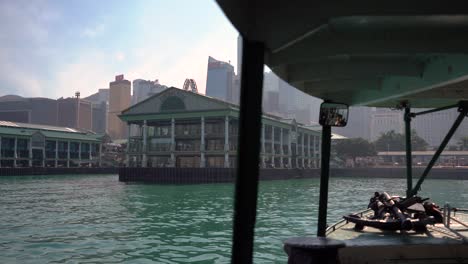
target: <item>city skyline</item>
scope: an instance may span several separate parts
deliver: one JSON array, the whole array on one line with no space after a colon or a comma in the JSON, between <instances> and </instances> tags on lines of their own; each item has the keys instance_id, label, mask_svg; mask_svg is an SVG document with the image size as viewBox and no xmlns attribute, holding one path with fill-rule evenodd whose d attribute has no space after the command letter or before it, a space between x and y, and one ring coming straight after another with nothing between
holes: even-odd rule
<instances>
[{"instance_id":1,"label":"city skyline","mask_svg":"<svg viewBox=\"0 0 468 264\"><path fill-rule=\"evenodd\" d=\"M236 47L238 34L224 16L214 1L195 2L191 1L175 1L160 3L149 1L129 1L114 3L103 1L83 1L79 3L55 1L0 1L0 28L2 41L0 45L0 68L4 74L0 82L0 96L14 94L26 97L43 97L52 98L69 97L79 90L84 97L92 94L100 88L107 87L110 77L124 73L129 80L139 79L158 80L169 86L181 87L186 78L196 79L200 92L205 93L206 81L206 58L211 55L236 65L237 61ZM195 17L198 23L192 23Z\"/></svg>"}]
</instances>

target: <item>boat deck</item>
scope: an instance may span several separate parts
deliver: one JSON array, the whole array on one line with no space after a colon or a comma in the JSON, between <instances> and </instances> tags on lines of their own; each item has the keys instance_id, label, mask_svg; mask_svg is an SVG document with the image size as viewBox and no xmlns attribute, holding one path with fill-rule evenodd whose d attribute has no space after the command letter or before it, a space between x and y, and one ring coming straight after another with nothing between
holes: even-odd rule
<instances>
[{"instance_id":1,"label":"boat deck","mask_svg":"<svg viewBox=\"0 0 468 264\"><path fill-rule=\"evenodd\" d=\"M344 220L332 226L327 229L327 237L343 241L346 246L338 252L341 263L454 263L468 263L468 228L465 223L468 223L468 214L460 212L453 214L452 211L450 225L439 224L427 226L427 231L423 232L407 231L384 231L370 227L366 227L361 231L354 230L354 223L349 223ZM365 211L360 213L364 217L373 213L369 211Z\"/></svg>"}]
</instances>

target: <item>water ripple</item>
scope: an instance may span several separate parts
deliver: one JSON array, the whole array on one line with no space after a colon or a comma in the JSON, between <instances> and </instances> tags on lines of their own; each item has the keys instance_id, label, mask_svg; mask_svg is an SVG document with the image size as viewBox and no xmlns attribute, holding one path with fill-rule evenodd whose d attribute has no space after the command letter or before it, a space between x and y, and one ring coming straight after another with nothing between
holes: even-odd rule
<instances>
[{"instance_id":1,"label":"water ripple","mask_svg":"<svg viewBox=\"0 0 468 264\"><path fill-rule=\"evenodd\" d=\"M119 263L229 263L230 257L232 232L233 184L174 186L165 186L119 183L116 176L90 176L0 177L0 263ZM255 233L255 263L284 263L287 257L282 250L282 241L291 236L314 235L316 228L319 183L317 179L261 182L258 204L257 223ZM337 221L343 214L361 209L367 205L369 195L376 191L386 190L393 193L403 193L405 181L388 179L346 179L331 179L329 199L329 222ZM430 193L438 203L450 202L467 207L468 183L464 181L432 181L425 183L423 193Z\"/></svg>"}]
</instances>

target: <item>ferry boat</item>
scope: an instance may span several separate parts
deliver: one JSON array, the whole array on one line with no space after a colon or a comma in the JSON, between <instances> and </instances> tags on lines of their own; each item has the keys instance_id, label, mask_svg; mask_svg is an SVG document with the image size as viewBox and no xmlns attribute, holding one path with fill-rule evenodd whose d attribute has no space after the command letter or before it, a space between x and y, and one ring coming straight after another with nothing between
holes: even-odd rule
<instances>
[{"instance_id":1,"label":"ferry boat","mask_svg":"<svg viewBox=\"0 0 468 264\"><path fill-rule=\"evenodd\" d=\"M407 198L415 196L450 139L468 113L468 6L465 1L416 0L412 1L348 1L326 0L311 1L301 0L280 1L252 0L217 0L220 8L242 36L241 103L240 110L238 160L235 196L232 259L232 263L252 263L254 231L258 188L258 176L261 105L264 64L284 80L304 92L324 100L319 118L322 130L320 195L317 237L292 238L285 241L285 249L289 256L288 263L468 263L467 228L466 211L446 208L443 223L430 225L425 232L399 230L390 232L368 227L356 232L352 223L343 221L326 228L331 132L333 126L343 126L352 121L352 115L348 121L347 108L354 105L378 107L398 108L405 112ZM413 184L411 149L411 121L419 115L445 110L457 106L459 115L417 183ZM414 108L425 108L431 110L416 112ZM358 213L359 217L365 217L368 211Z\"/></svg>"}]
</instances>

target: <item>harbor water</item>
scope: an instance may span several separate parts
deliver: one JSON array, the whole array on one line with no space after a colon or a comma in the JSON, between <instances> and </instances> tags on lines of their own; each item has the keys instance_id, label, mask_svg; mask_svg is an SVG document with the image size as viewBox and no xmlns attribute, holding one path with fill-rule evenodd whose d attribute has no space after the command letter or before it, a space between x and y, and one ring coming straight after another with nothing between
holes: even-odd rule
<instances>
[{"instance_id":1,"label":"harbor water","mask_svg":"<svg viewBox=\"0 0 468 264\"><path fill-rule=\"evenodd\" d=\"M69 176L0 177L0 263L115 263L119 262L138 263L229 263L231 246L234 184L173 185L121 184L116 175L105 175ZM301 180L265 181L260 183L257 222L255 233L255 263L286 263L286 256L282 248L282 241L293 236L313 236L316 230L319 179L303 179ZM373 191L386 191L392 194L404 194L406 179L332 178L330 184L328 220L330 224L340 219L342 215L365 208ZM459 207L468 207L468 181L450 180L429 180L424 183L420 194L442 205L446 202Z\"/></svg>"}]
</instances>

